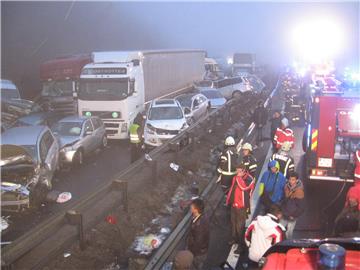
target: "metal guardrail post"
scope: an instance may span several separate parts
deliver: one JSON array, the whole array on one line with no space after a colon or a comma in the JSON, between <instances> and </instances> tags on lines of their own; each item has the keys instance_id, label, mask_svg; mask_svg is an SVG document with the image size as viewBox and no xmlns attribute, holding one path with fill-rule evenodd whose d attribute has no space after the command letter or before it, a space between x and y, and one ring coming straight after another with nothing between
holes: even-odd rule
<instances>
[{"instance_id":1,"label":"metal guardrail post","mask_svg":"<svg viewBox=\"0 0 360 270\"><path fill-rule=\"evenodd\" d=\"M178 142L170 142L169 146L171 151L175 152L174 153L174 158L173 158L175 163L177 163L179 159L179 157L180 143Z\"/></svg>"},{"instance_id":2,"label":"metal guardrail post","mask_svg":"<svg viewBox=\"0 0 360 270\"><path fill-rule=\"evenodd\" d=\"M81 250L84 250L86 247L84 235L83 221L83 217L81 213L79 213L74 210L70 210L68 211L67 211L65 216L67 220L68 224L72 225L77 226L78 232L79 242L79 246Z\"/></svg>"},{"instance_id":3,"label":"metal guardrail post","mask_svg":"<svg viewBox=\"0 0 360 270\"><path fill-rule=\"evenodd\" d=\"M128 213L128 181L124 180L115 180L112 182L112 186L116 189L121 191L121 196L123 208L126 213Z\"/></svg>"}]
</instances>

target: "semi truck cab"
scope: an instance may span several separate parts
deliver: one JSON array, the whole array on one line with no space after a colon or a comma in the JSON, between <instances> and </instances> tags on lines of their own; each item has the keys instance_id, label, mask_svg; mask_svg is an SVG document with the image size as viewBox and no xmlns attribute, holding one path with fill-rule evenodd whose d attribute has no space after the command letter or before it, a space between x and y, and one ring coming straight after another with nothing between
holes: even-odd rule
<instances>
[{"instance_id":1,"label":"semi truck cab","mask_svg":"<svg viewBox=\"0 0 360 270\"><path fill-rule=\"evenodd\" d=\"M78 105L79 115L86 116L98 116L104 121L108 139L124 139L128 138L128 128L138 113L144 111L144 85L142 67L138 53L103 52L93 53L93 62L85 66L81 72L78 99Z\"/></svg>"}]
</instances>

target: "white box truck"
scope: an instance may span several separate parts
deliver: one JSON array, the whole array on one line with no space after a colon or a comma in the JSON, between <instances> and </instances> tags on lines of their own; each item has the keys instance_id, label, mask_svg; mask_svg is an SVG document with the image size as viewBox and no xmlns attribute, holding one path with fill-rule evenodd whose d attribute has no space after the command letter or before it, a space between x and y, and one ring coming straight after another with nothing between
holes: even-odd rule
<instances>
[{"instance_id":1,"label":"white box truck","mask_svg":"<svg viewBox=\"0 0 360 270\"><path fill-rule=\"evenodd\" d=\"M107 135L109 139L124 139L128 138L128 128L133 121L137 114L145 109L145 104L151 102L152 100L171 96L184 91L189 88L196 81L200 81L204 74L204 67L205 51L197 50L166 50L162 51L119 51L97 52L92 53L92 62L84 66L80 76L80 80L78 92L78 107L79 115L89 116L94 115L98 116L104 121L107 131Z\"/></svg>"}]
</instances>

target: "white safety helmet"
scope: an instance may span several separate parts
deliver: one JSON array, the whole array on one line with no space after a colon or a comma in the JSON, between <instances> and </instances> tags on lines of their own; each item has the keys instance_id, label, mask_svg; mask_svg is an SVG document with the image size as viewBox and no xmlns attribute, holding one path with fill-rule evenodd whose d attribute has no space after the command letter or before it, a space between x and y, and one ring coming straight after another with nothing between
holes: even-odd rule
<instances>
[{"instance_id":1,"label":"white safety helmet","mask_svg":"<svg viewBox=\"0 0 360 270\"><path fill-rule=\"evenodd\" d=\"M289 123L288 119L284 117L281 121L281 123L285 128L289 127Z\"/></svg>"},{"instance_id":2,"label":"white safety helmet","mask_svg":"<svg viewBox=\"0 0 360 270\"><path fill-rule=\"evenodd\" d=\"M281 146L281 150L287 152L289 152L291 149L291 143L289 141L285 141Z\"/></svg>"},{"instance_id":3,"label":"white safety helmet","mask_svg":"<svg viewBox=\"0 0 360 270\"><path fill-rule=\"evenodd\" d=\"M251 153L253 150L252 145L249 143L245 143L242 147L241 149L244 150L249 150Z\"/></svg>"},{"instance_id":4,"label":"white safety helmet","mask_svg":"<svg viewBox=\"0 0 360 270\"><path fill-rule=\"evenodd\" d=\"M225 145L228 146L234 146L235 145L235 141L233 137L232 136L228 136L225 140Z\"/></svg>"}]
</instances>

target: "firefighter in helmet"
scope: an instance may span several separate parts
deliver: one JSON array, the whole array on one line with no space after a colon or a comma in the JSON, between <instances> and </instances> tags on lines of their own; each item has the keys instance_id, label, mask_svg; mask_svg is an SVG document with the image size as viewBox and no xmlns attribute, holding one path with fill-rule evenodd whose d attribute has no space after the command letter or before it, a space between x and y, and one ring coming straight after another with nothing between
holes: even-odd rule
<instances>
[{"instance_id":1,"label":"firefighter in helmet","mask_svg":"<svg viewBox=\"0 0 360 270\"><path fill-rule=\"evenodd\" d=\"M129 129L130 137L131 157L131 163L135 162L136 160L140 158L142 150L142 131L141 133L143 119L140 113L136 116L136 117L133 122L130 126Z\"/></svg>"},{"instance_id":2,"label":"firefighter in helmet","mask_svg":"<svg viewBox=\"0 0 360 270\"><path fill-rule=\"evenodd\" d=\"M225 194L227 194L229 190L233 178L236 173L236 164L238 157L235 147L235 141L233 137L232 136L228 136L225 140L225 147L219 158L217 169L219 176L221 186Z\"/></svg>"},{"instance_id":3,"label":"firefighter in helmet","mask_svg":"<svg viewBox=\"0 0 360 270\"><path fill-rule=\"evenodd\" d=\"M280 150L284 142L289 142L290 144L290 149L293 148L295 140L293 130L289 128L289 122L287 118L283 118L281 121L281 125L280 128L277 128L274 138L273 138L276 151Z\"/></svg>"},{"instance_id":4,"label":"firefighter in helmet","mask_svg":"<svg viewBox=\"0 0 360 270\"><path fill-rule=\"evenodd\" d=\"M251 144L250 143L246 143L241 147L242 153L242 159L240 163L244 165L248 173L255 179L255 177L257 169L257 161L255 157L254 157L252 153L253 149Z\"/></svg>"},{"instance_id":5,"label":"firefighter in helmet","mask_svg":"<svg viewBox=\"0 0 360 270\"><path fill-rule=\"evenodd\" d=\"M287 178L289 177L290 173L295 171L294 159L291 157L289 153L291 149L291 146L290 142L286 141L282 144L280 151L278 153L274 153L271 158L270 160L274 160L278 161L280 167L279 171Z\"/></svg>"}]
</instances>

